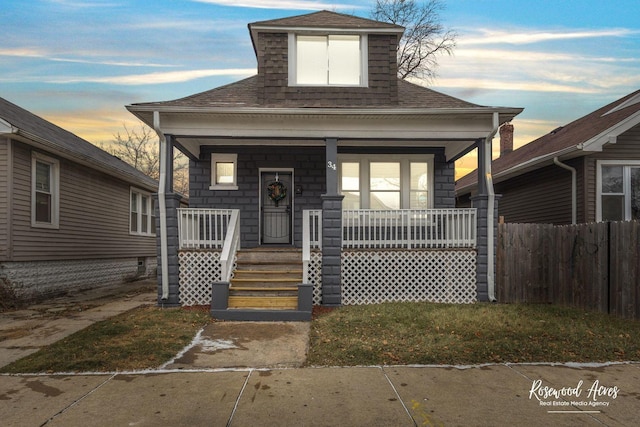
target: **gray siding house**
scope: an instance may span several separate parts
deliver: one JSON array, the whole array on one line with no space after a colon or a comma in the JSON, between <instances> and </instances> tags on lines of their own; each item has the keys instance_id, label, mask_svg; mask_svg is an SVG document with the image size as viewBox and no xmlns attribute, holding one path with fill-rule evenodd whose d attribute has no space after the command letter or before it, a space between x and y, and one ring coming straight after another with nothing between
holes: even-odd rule
<instances>
[{"instance_id":1,"label":"gray siding house","mask_svg":"<svg viewBox=\"0 0 640 427\"><path fill-rule=\"evenodd\" d=\"M190 209L178 209L169 181L159 183L158 241L161 258L158 303L164 305L211 305L215 317L239 319L309 319L312 304L335 305L414 300L421 301L471 302L491 299L492 245L487 245L494 227L491 193L479 194L472 209L455 210L454 161L478 145L484 154L498 126L523 111L518 108L480 106L397 79L396 52L403 27L322 10L316 13L249 24L249 30L258 63L258 75L228 85L175 100L127 105L128 110L157 131L166 165L175 147L190 157Z\"/></svg>"},{"instance_id":2,"label":"gray siding house","mask_svg":"<svg viewBox=\"0 0 640 427\"><path fill-rule=\"evenodd\" d=\"M596 110L527 144L516 150L512 150L512 128L509 124L501 129L501 155L492 164L495 192L501 195L499 211L505 222L566 224L602 221L640 220L640 91L636 91ZM460 179L456 186L457 202L459 207L470 206L470 199L477 191L477 176L473 173Z\"/></svg>"},{"instance_id":3,"label":"gray siding house","mask_svg":"<svg viewBox=\"0 0 640 427\"><path fill-rule=\"evenodd\" d=\"M123 162L84 140L29 112L5 100L0 97L0 286L20 300L37 300L77 290L106 285L155 274L156 262L155 227L153 213L152 194L157 190L157 183Z\"/></svg>"}]
</instances>

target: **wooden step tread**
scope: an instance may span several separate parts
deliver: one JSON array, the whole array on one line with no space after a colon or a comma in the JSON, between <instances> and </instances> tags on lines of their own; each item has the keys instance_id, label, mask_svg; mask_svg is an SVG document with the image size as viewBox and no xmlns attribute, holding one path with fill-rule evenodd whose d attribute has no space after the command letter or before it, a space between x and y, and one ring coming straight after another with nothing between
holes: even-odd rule
<instances>
[{"instance_id":1,"label":"wooden step tread","mask_svg":"<svg viewBox=\"0 0 640 427\"><path fill-rule=\"evenodd\" d=\"M240 273L244 274L244 273L253 275L256 274L302 274L304 270L293 270L289 269L285 270L250 270L239 269L235 270L234 274Z\"/></svg>"},{"instance_id":2,"label":"wooden step tread","mask_svg":"<svg viewBox=\"0 0 640 427\"><path fill-rule=\"evenodd\" d=\"M285 309L297 309L298 297L296 296L267 297L261 296L229 296L228 305L229 308L263 308L270 309L274 308Z\"/></svg>"},{"instance_id":3,"label":"wooden step tread","mask_svg":"<svg viewBox=\"0 0 640 427\"><path fill-rule=\"evenodd\" d=\"M230 279L232 283L259 283L263 282L267 283L272 282L279 282L300 283L302 280L302 278L279 278L275 277L267 278L234 278Z\"/></svg>"},{"instance_id":4,"label":"wooden step tread","mask_svg":"<svg viewBox=\"0 0 640 427\"><path fill-rule=\"evenodd\" d=\"M235 286L231 286L229 291L262 291L266 292L270 291L277 292L295 292L299 291L297 287L263 287L241 286L239 287Z\"/></svg>"}]
</instances>

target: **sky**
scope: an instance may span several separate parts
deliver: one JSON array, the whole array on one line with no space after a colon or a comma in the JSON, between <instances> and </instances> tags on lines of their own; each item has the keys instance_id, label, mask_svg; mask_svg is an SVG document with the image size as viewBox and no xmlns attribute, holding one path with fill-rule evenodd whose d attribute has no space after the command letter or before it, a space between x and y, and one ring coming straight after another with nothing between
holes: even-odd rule
<instances>
[{"instance_id":1,"label":"sky","mask_svg":"<svg viewBox=\"0 0 640 427\"><path fill-rule=\"evenodd\" d=\"M132 103L171 100L214 88L256 74L256 61L247 27L247 23L308 13L324 9L368 18L375 0L31 0L4 0L0 13L2 36L0 40L0 96L94 143L113 141L115 133L141 125L124 107ZM453 55L439 57L436 80L421 83L433 89L480 105L521 107L525 110L514 120L516 148L640 88L640 20L637 13L638 0L443 0L445 8L440 14L441 24L459 33ZM474 158L457 162L458 176L476 167Z\"/></svg>"}]
</instances>

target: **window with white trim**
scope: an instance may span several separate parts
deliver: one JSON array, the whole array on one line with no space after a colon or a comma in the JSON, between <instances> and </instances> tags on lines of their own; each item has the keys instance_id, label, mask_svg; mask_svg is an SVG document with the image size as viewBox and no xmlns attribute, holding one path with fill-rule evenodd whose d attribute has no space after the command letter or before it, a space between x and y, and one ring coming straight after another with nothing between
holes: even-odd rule
<instances>
[{"instance_id":1,"label":"window with white trim","mask_svg":"<svg viewBox=\"0 0 640 427\"><path fill-rule=\"evenodd\" d=\"M433 155L412 155L408 156L394 155L370 155L365 157L352 155L339 155L340 193L344 195L343 209L369 209L384 210L407 209L427 209L432 207L432 187Z\"/></svg>"},{"instance_id":2,"label":"window with white trim","mask_svg":"<svg viewBox=\"0 0 640 427\"><path fill-rule=\"evenodd\" d=\"M156 225L156 220L154 212L153 201L150 194L141 190L131 188L130 193L130 234L150 236L155 235Z\"/></svg>"},{"instance_id":3,"label":"window with white trim","mask_svg":"<svg viewBox=\"0 0 640 427\"><path fill-rule=\"evenodd\" d=\"M59 228L59 161L39 153L32 152L32 198L31 223L33 227L50 228Z\"/></svg>"},{"instance_id":4,"label":"window with white trim","mask_svg":"<svg viewBox=\"0 0 640 427\"><path fill-rule=\"evenodd\" d=\"M367 57L367 35L303 35L289 34L289 81L291 85L310 86L360 86L364 87L368 86Z\"/></svg>"},{"instance_id":5,"label":"window with white trim","mask_svg":"<svg viewBox=\"0 0 640 427\"><path fill-rule=\"evenodd\" d=\"M237 190L237 154L229 153L213 153L211 156L211 184L210 189L215 190Z\"/></svg>"},{"instance_id":6,"label":"window with white trim","mask_svg":"<svg viewBox=\"0 0 640 427\"><path fill-rule=\"evenodd\" d=\"M623 221L636 220L640 219L640 161L599 161L597 165L598 198L597 201L597 221Z\"/></svg>"}]
</instances>

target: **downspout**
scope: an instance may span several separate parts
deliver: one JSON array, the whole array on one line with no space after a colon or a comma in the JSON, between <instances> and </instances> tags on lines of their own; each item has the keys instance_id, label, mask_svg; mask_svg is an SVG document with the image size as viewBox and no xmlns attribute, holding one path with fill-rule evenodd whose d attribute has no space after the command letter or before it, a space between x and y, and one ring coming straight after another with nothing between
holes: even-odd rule
<instances>
[{"instance_id":1,"label":"downspout","mask_svg":"<svg viewBox=\"0 0 640 427\"><path fill-rule=\"evenodd\" d=\"M572 175L572 185L571 189L572 193L572 224L576 225L577 221L577 173L576 169L566 164L559 161L558 157L554 157L553 162L558 166L562 168L570 171Z\"/></svg>"},{"instance_id":2,"label":"downspout","mask_svg":"<svg viewBox=\"0 0 640 427\"><path fill-rule=\"evenodd\" d=\"M493 112L493 129L485 140L485 155L483 160L485 163L484 167L485 173L485 183L487 194L487 289L489 301L496 302L495 291L495 246L494 242L495 204L495 194L492 179L491 165L492 161L492 141L499 129L499 112Z\"/></svg>"},{"instance_id":3,"label":"downspout","mask_svg":"<svg viewBox=\"0 0 640 427\"><path fill-rule=\"evenodd\" d=\"M167 230L166 199L165 200L166 190L167 160L166 139L160 128L160 119L158 111L153 111L153 127L159 138L160 148L160 168L158 194L158 202L160 221L160 243L161 265L161 278L162 294L161 299L166 301L169 297L168 257Z\"/></svg>"}]
</instances>

